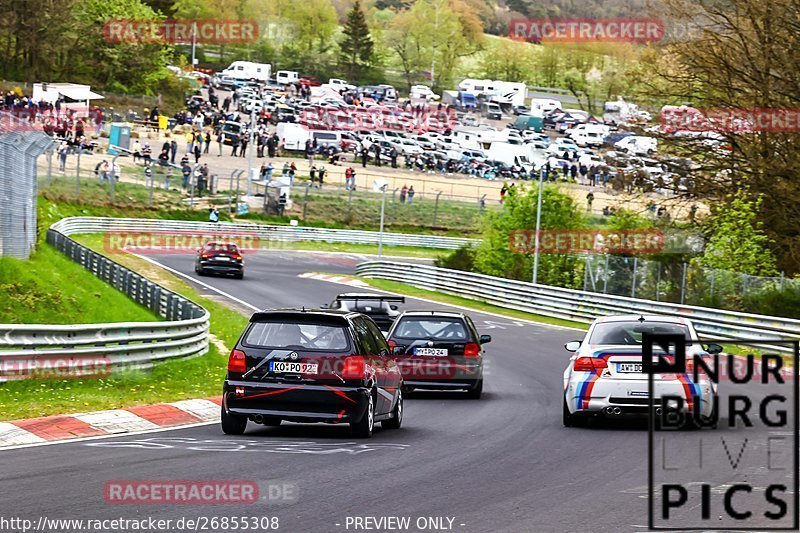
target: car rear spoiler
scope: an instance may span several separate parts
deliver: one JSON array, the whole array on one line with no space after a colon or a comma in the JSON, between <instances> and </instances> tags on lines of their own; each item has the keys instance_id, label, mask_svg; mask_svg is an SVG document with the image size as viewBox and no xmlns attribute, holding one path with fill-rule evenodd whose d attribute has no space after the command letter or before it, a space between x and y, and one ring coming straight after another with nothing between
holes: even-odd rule
<instances>
[{"instance_id":1,"label":"car rear spoiler","mask_svg":"<svg viewBox=\"0 0 800 533\"><path fill-rule=\"evenodd\" d=\"M397 296L365 295L361 296L357 295L348 295L340 295L336 297L336 301L346 300L350 301L351 300L356 302L363 301L379 301L392 302L405 303L405 297L401 296Z\"/></svg>"}]
</instances>

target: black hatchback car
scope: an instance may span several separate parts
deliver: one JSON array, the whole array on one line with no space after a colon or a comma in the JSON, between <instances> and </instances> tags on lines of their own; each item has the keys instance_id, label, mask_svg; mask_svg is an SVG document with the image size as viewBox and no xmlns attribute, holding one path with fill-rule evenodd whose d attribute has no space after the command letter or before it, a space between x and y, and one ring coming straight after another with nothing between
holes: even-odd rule
<instances>
[{"instance_id":1,"label":"black hatchback car","mask_svg":"<svg viewBox=\"0 0 800 533\"><path fill-rule=\"evenodd\" d=\"M195 262L195 272L199 275L204 275L209 273L226 274L231 274L238 279L242 279L244 275L244 261L241 253L236 244L225 242L208 242L202 248L198 249Z\"/></svg>"},{"instance_id":2,"label":"black hatchback car","mask_svg":"<svg viewBox=\"0 0 800 533\"><path fill-rule=\"evenodd\" d=\"M466 389L470 398L480 399L483 389L483 365L484 351L482 345L491 342L491 335L479 335L471 318L463 313L436 311L405 311L397 318L387 335L388 343L402 374L406 389L434 389L449 390Z\"/></svg>"},{"instance_id":3,"label":"black hatchback car","mask_svg":"<svg viewBox=\"0 0 800 533\"><path fill-rule=\"evenodd\" d=\"M402 377L397 365L391 357L386 341L374 322L368 316L347 311L311 311L305 310L272 310L255 313L230 355L227 374L224 382L221 426L225 434L243 434L248 421L275 427L283 421L304 422L349 423L355 437L371 437L375 422L380 421L384 428L396 429L401 426L403 415Z\"/></svg>"}]
</instances>

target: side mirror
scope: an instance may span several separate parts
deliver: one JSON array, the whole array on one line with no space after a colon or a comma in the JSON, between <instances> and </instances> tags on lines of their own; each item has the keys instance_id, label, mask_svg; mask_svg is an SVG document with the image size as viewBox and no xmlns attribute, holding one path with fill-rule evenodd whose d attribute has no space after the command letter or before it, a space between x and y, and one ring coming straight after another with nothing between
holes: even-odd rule
<instances>
[{"instance_id":1,"label":"side mirror","mask_svg":"<svg viewBox=\"0 0 800 533\"><path fill-rule=\"evenodd\" d=\"M710 343L706 345L706 351L710 354L718 354L722 352L724 348L720 345L715 343Z\"/></svg>"},{"instance_id":2,"label":"side mirror","mask_svg":"<svg viewBox=\"0 0 800 533\"><path fill-rule=\"evenodd\" d=\"M390 305L390 309L395 311L398 310L398 306L396 305Z\"/></svg>"},{"instance_id":3,"label":"side mirror","mask_svg":"<svg viewBox=\"0 0 800 533\"><path fill-rule=\"evenodd\" d=\"M479 339L479 343L482 344L490 343L492 339L491 335L480 335Z\"/></svg>"},{"instance_id":4,"label":"side mirror","mask_svg":"<svg viewBox=\"0 0 800 533\"><path fill-rule=\"evenodd\" d=\"M565 344L564 347L567 351L571 352L575 352L579 350L581 346L581 341L570 341Z\"/></svg>"},{"instance_id":5,"label":"side mirror","mask_svg":"<svg viewBox=\"0 0 800 533\"><path fill-rule=\"evenodd\" d=\"M322 304L320 307L320 309L329 309L329 304Z\"/></svg>"}]
</instances>

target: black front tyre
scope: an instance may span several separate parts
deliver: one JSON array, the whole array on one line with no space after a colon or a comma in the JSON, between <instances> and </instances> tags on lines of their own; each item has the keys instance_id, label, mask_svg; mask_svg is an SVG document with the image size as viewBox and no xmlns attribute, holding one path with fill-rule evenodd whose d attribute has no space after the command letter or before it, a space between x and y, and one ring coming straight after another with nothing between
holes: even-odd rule
<instances>
[{"instance_id":1,"label":"black front tyre","mask_svg":"<svg viewBox=\"0 0 800 533\"><path fill-rule=\"evenodd\" d=\"M392 412L392 418L381 422L382 428L387 429L398 429L402 426L403 412L403 395L402 390L398 390L398 399L395 407Z\"/></svg>"},{"instance_id":2,"label":"black front tyre","mask_svg":"<svg viewBox=\"0 0 800 533\"><path fill-rule=\"evenodd\" d=\"M247 424L247 418L227 412L224 406L221 407L221 427L224 434L231 435L242 435L245 431Z\"/></svg>"},{"instance_id":3,"label":"black front tyre","mask_svg":"<svg viewBox=\"0 0 800 533\"><path fill-rule=\"evenodd\" d=\"M482 394L483 384L483 378L479 379L474 385L467 390L467 394L468 398L473 399L480 399Z\"/></svg>"},{"instance_id":4,"label":"black front tyre","mask_svg":"<svg viewBox=\"0 0 800 533\"><path fill-rule=\"evenodd\" d=\"M354 436L360 438L369 438L372 436L374 427L374 399L372 394L369 395L367 409L359 422L351 423L351 431Z\"/></svg>"}]
</instances>

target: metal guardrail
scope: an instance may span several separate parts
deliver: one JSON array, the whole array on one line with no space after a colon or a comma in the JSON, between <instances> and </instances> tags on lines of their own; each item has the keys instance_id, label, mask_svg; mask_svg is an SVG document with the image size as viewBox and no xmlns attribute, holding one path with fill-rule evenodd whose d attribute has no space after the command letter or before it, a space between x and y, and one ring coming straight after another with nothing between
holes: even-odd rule
<instances>
[{"instance_id":1,"label":"metal guardrail","mask_svg":"<svg viewBox=\"0 0 800 533\"><path fill-rule=\"evenodd\" d=\"M462 271L439 268L427 265L382 261L368 261L358 265L355 271L358 275L407 283L413 286L482 301L499 306L582 323L589 323L599 316L618 314L659 314L685 317L692 320L699 334L721 338L757 340L800 339L800 320L751 314L595 293L529 283Z\"/></svg>"},{"instance_id":2,"label":"metal guardrail","mask_svg":"<svg viewBox=\"0 0 800 533\"><path fill-rule=\"evenodd\" d=\"M102 358L113 367L142 368L162 359L199 355L207 352L210 315L207 310L180 295L81 245L52 227L47 233L47 242L74 261L164 319L164 322L143 322L61 325L0 324L0 362L7 374L0 374L0 380L6 380L11 373L15 378L28 377L25 371L43 367L37 363L56 360L60 363Z\"/></svg>"},{"instance_id":3,"label":"metal guardrail","mask_svg":"<svg viewBox=\"0 0 800 533\"><path fill-rule=\"evenodd\" d=\"M221 222L217 223L173 220L90 217L69 217L56 223L50 228L65 235L81 233L144 233L155 232L159 233L172 232L190 235L212 235L217 234L227 236L239 235L252 237L262 241L259 245L273 241L287 242L306 241L338 243L377 244L379 239L379 232L295 226L266 225L262 224ZM465 245L476 245L479 241L475 239L383 232L383 244L391 246L407 246L442 249L456 249Z\"/></svg>"}]
</instances>

